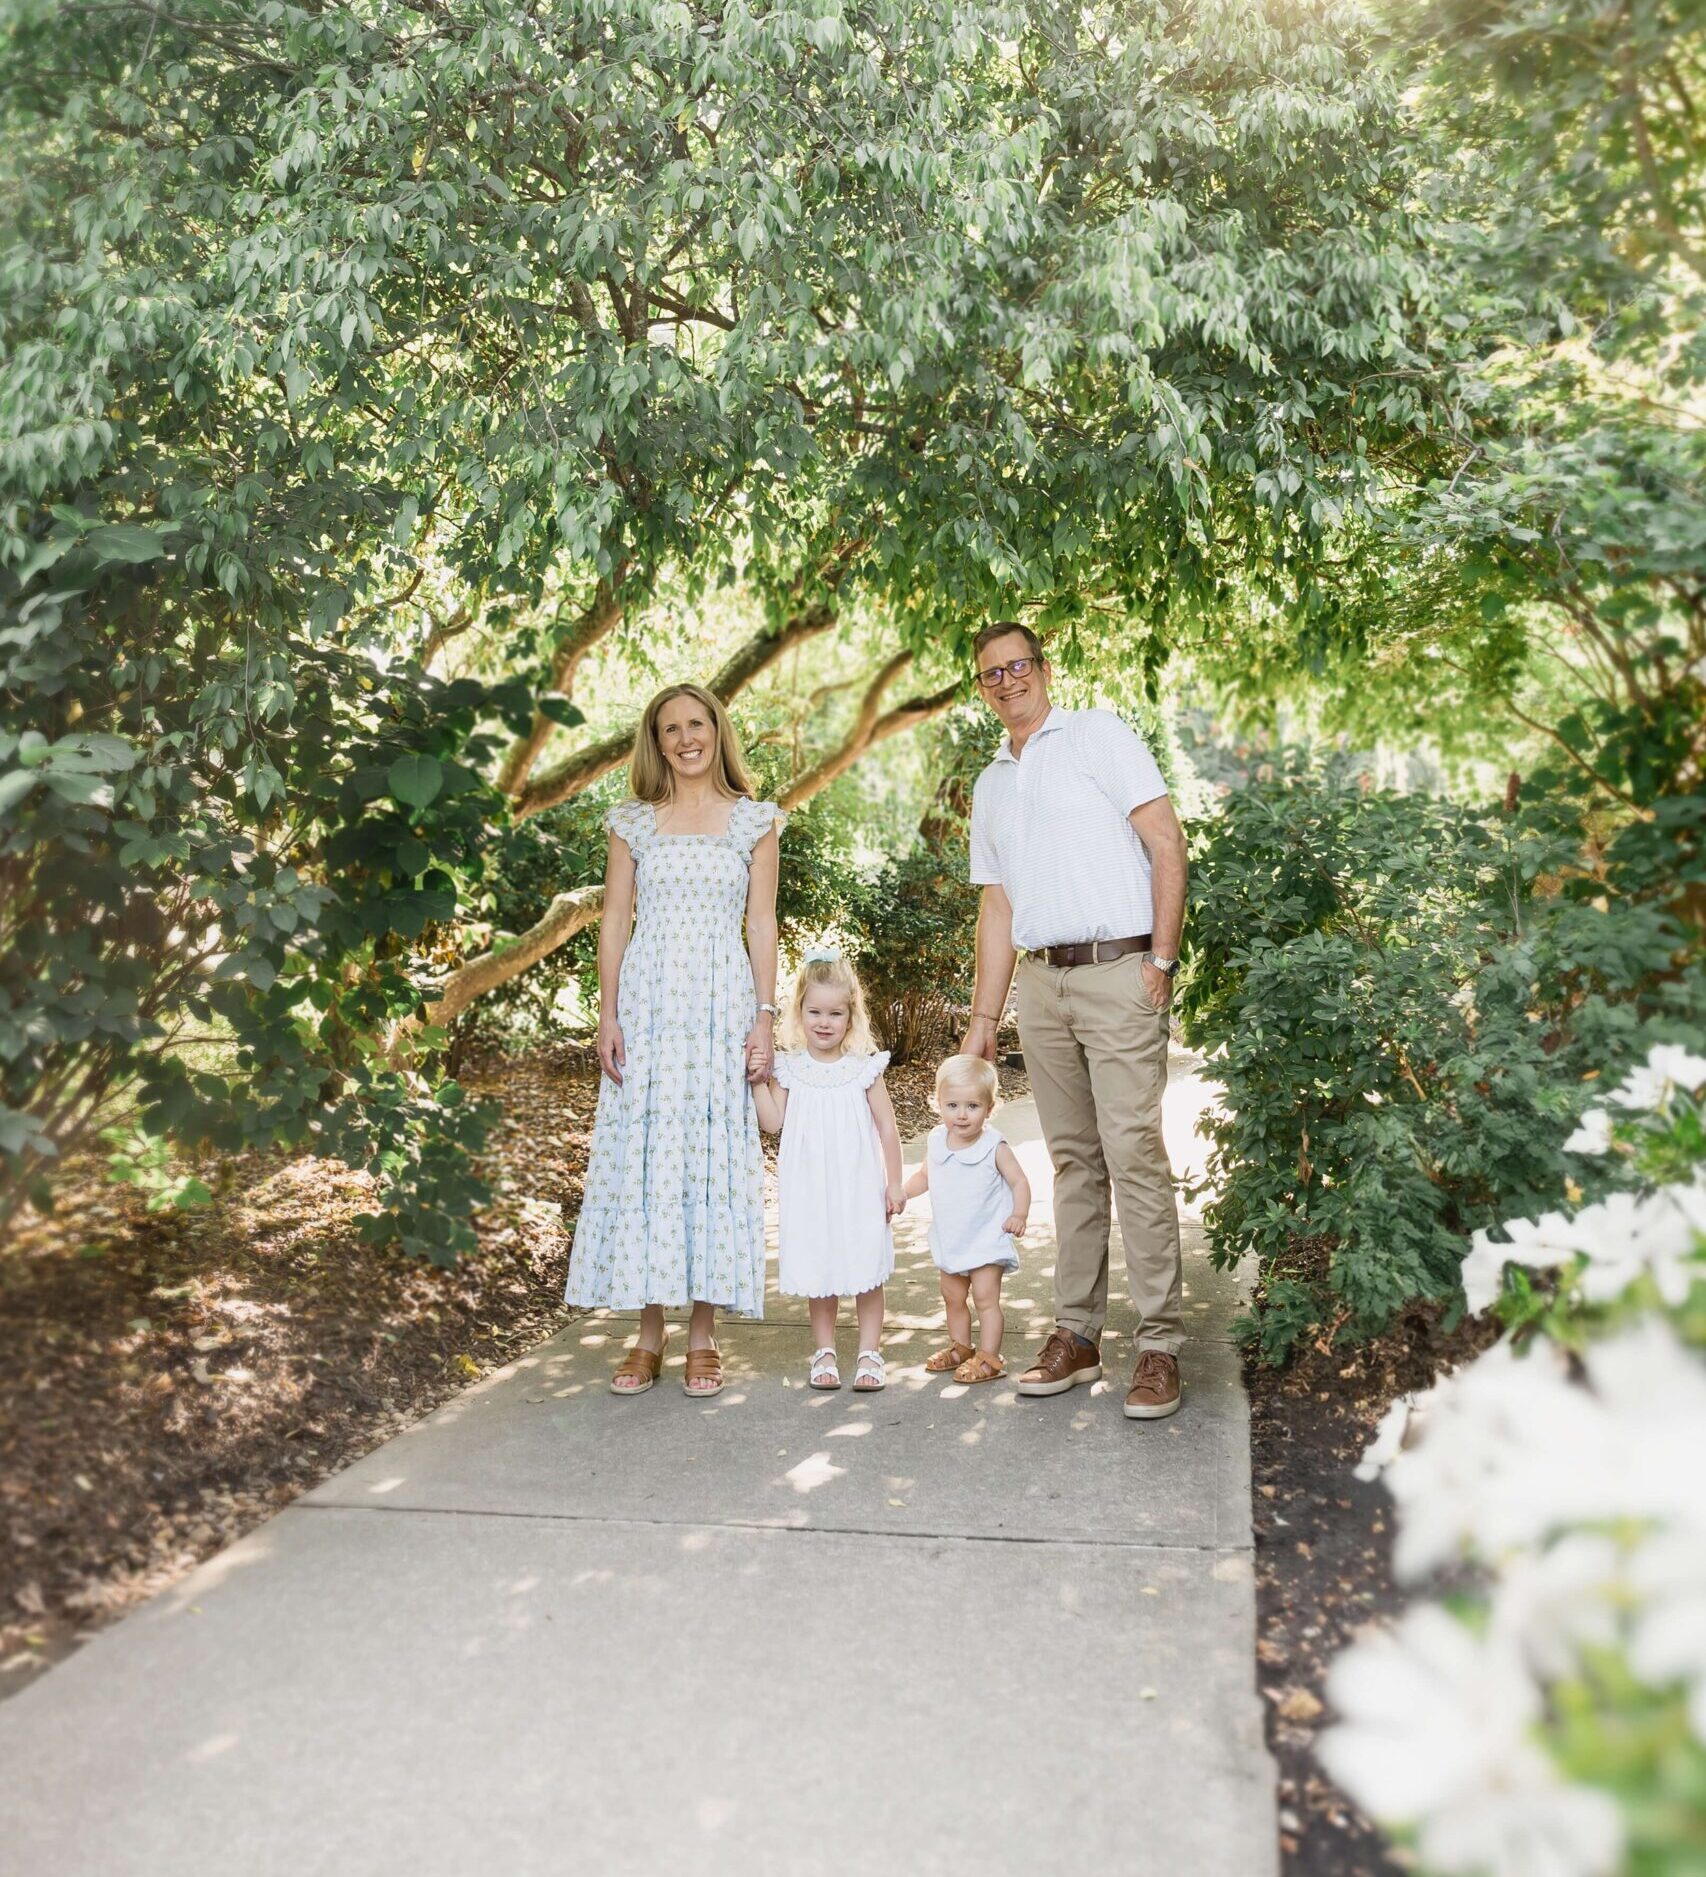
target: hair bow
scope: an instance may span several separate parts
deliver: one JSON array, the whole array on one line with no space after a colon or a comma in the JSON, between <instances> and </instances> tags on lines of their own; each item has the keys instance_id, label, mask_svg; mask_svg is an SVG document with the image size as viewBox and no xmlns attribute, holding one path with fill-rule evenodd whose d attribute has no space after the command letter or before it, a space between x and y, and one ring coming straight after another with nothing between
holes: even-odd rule
<instances>
[{"instance_id":1,"label":"hair bow","mask_svg":"<svg viewBox=\"0 0 1706 1877\"><path fill-rule=\"evenodd\" d=\"M842 953L834 947L818 947L809 950L805 953L802 961L804 964L841 962Z\"/></svg>"}]
</instances>

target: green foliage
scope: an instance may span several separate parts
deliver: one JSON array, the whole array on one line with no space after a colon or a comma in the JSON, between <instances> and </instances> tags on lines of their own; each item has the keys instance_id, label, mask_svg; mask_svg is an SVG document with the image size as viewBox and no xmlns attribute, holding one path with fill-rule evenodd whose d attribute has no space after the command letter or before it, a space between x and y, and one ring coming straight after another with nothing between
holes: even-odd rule
<instances>
[{"instance_id":1,"label":"green foliage","mask_svg":"<svg viewBox=\"0 0 1706 1877\"><path fill-rule=\"evenodd\" d=\"M1205 1213L1213 1253L1227 1263L1253 1248L1263 1264L1265 1297L1250 1328L1267 1361L1282 1361L1299 1336L1323 1326L1352 1337L1379 1331L1412 1298L1452 1299L1467 1234L1510 1216L1544 1209L1570 1178L1605 1178L1566 1160L1561 1144L1602 1069L1630 1061L1654 1022L1682 1025L1706 1020L1698 936L1678 919L1679 885L1699 869L1702 798L1684 797L1661 850L1636 822L1610 842L1599 865L1585 864L1589 834L1557 775L1532 806L1503 813L1366 789L1337 762L1319 768L1292 754L1272 779L1233 792L1197 859L1182 1005L1188 1038L1215 1053L1230 1112L1214 1123L1210 1180L1219 1190ZM1329 1252L1324 1285L1304 1274L1319 1247Z\"/></svg>"},{"instance_id":2,"label":"green foliage","mask_svg":"<svg viewBox=\"0 0 1706 1877\"><path fill-rule=\"evenodd\" d=\"M898 1064L915 1061L931 1052L946 1053L953 1045L972 992L979 890L968 883L968 857L963 839L919 845L899 859L890 858L854 895L849 911L854 954L879 1040Z\"/></svg>"}]
</instances>

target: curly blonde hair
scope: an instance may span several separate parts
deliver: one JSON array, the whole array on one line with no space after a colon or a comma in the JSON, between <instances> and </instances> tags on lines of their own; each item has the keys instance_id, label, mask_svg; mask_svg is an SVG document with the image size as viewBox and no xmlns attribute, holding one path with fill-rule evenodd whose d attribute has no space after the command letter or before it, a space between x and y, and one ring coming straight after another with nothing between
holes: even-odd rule
<instances>
[{"instance_id":1,"label":"curly blonde hair","mask_svg":"<svg viewBox=\"0 0 1706 1877\"><path fill-rule=\"evenodd\" d=\"M812 987L830 988L843 994L848 1002L849 1022L842 1053L871 1054L876 1048L863 987L851 966L841 957L810 956L797 970L782 1026L783 1047L793 1050L806 1048L803 1013L806 995Z\"/></svg>"}]
</instances>

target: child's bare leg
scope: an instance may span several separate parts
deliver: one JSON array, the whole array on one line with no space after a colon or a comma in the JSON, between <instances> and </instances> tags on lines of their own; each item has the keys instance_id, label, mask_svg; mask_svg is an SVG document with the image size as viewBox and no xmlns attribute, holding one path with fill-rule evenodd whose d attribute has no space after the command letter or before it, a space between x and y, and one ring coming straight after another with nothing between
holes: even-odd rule
<instances>
[{"instance_id":1,"label":"child's bare leg","mask_svg":"<svg viewBox=\"0 0 1706 1877\"><path fill-rule=\"evenodd\" d=\"M861 1352L879 1349L885 1313L885 1297L883 1287L879 1285L857 1295L855 1305L858 1330L858 1347Z\"/></svg>"},{"instance_id":2,"label":"child's bare leg","mask_svg":"<svg viewBox=\"0 0 1706 1877\"><path fill-rule=\"evenodd\" d=\"M1004 1315L1001 1302L1003 1266L987 1265L974 1270L969 1277L969 1285L972 1299L976 1306L979 1324L979 1350L992 1356L999 1355L1004 1335Z\"/></svg>"},{"instance_id":3,"label":"child's bare leg","mask_svg":"<svg viewBox=\"0 0 1706 1877\"><path fill-rule=\"evenodd\" d=\"M814 1350L834 1346L839 1300L836 1296L812 1297L808 1299L808 1315L813 1338Z\"/></svg>"},{"instance_id":4,"label":"child's bare leg","mask_svg":"<svg viewBox=\"0 0 1706 1877\"><path fill-rule=\"evenodd\" d=\"M946 1309L947 1330L951 1341L963 1346L970 1346L972 1342L971 1314L968 1305L970 1282L968 1275L943 1272L939 1274L941 1293Z\"/></svg>"}]
</instances>

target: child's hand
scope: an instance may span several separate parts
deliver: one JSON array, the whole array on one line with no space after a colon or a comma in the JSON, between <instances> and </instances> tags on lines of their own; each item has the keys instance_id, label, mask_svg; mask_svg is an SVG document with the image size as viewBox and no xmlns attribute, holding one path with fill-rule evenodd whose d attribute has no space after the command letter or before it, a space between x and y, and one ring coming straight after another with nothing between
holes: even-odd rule
<instances>
[{"instance_id":1,"label":"child's hand","mask_svg":"<svg viewBox=\"0 0 1706 1877\"><path fill-rule=\"evenodd\" d=\"M886 1218L890 1220L905 1211L906 1197L903 1186L899 1183L891 1183L885 1189Z\"/></svg>"},{"instance_id":2,"label":"child's hand","mask_svg":"<svg viewBox=\"0 0 1706 1877\"><path fill-rule=\"evenodd\" d=\"M1016 1238L1022 1237L1026 1229L1027 1219L1025 1213L1013 1212L1003 1223L1002 1229L1004 1233Z\"/></svg>"}]
</instances>

